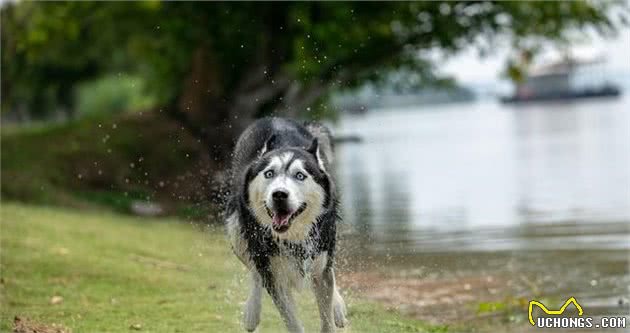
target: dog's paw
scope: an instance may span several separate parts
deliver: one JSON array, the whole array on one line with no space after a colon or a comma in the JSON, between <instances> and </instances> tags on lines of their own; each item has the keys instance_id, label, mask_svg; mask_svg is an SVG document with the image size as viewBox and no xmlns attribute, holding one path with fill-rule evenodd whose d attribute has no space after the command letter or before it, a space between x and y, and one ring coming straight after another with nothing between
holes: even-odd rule
<instances>
[{"instance_id":1,"label":"dog's paw","mask_svg":"<svg viewBox=\"0 0 630 333\"><path fill-rule=\"evenodd\" d=\"M255 304L250 304L249 303L245 305L243 321L245 330L249 332L254 332L256 329L260 321L260 308L257 308Z\"/></svg>"},{"instance_id":2,"label":"dog's paw","mask_svg":"<svg viewBox=\"0 0 630 333\"><path fill-rule=\"evenodd\" d=\"M334 298L333 307L333 311L335 326L339 328L345 327L347 323L346 315L347 311L345 303L338 291L335 291Z\"/></svg>"},{"instance_id":3,"label":"dog's paw","mask_svg":"<svg viewBox=\"0 0 630 333\"><path fill-rule=\"evenodd\" d=\"M346 313L345 315L345 310L340 307L336 306L334 309L334 318L335 326L339 328L343 328L347 324Z\"/></svg>"},{"instance_id":4,"label":"dog's paw","mask_svg":"<svg viewBox=\"0 0 630 333\"><path fill-rule=\"evenodd\" d=\"M256 329L259 323L259 316L254 315L250 312L246 311L244 315L244 327L246 331L250 332L254 332Z\"/></svg>"}]
</instances>

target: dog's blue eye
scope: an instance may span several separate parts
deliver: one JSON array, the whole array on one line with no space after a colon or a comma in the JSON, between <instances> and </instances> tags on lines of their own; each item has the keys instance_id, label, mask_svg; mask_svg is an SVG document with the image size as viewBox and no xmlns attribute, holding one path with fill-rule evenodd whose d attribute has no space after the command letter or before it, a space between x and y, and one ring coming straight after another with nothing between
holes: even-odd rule
<instances>
[{"instance_id":1,"label":"dog's blue eye","mask_svg":"<svg viewBox=\"0 0 630 333\"><path fill-rule=\"evenodd\" d=\"M273 177L274 176L274 172L273 170L269 170L264 173L264 177L268 179Z\"/></svg>"},{"instance_id":2,"label":"dog's blue eye","mask_svg":"<svg viewBox=\"0 0 630 333\"><path fill-rule=\"evenodd\" d=\"M306 175L305 175L301 172L297 172L295 176L298 180L302 181L306 179Z\"/></svg>"}]
</instances>

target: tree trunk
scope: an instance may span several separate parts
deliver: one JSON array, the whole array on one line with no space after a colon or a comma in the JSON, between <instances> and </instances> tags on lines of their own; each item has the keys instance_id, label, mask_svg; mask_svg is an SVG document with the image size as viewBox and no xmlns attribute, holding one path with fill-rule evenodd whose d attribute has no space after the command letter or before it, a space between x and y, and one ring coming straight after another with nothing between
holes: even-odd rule
<instances>
[{"instance_id":1,"label":"tree trunk","mask_svg":"<svg viewBox=\"0 0 630 333\"><path fill-rule=\"evenodd\" d=\"M318 99L326 91L327 85L321 82L304 85L285 72L265 73L266 64L259 64L252 67L234 91L226 92L222 83L222 74L207 46L202 46L193 53L190 72L184 81L180 95L173 107L169 108L169 114L205 145L216 169L225 169L229 162L231 153L239 134L260 114L262 109L271 109L275 115L298 118L308 106Z\"/></svg>"},{"instance_id":2,"label":"tree trunk","mask_svg":"<svg viewBox=\"0 0 630 333\"><path fill-rule=\"evenodd\" d=\"M207 46L201 46L193 53L190 72L184 81L180 95L175 106L170 108L170 114L207 147L211 160L215 162L218 168L223 168L229 156L239 125L237 121L231 116L233 112L226 100L221 81L221 73Z\"/></svg>"}]
</instances>

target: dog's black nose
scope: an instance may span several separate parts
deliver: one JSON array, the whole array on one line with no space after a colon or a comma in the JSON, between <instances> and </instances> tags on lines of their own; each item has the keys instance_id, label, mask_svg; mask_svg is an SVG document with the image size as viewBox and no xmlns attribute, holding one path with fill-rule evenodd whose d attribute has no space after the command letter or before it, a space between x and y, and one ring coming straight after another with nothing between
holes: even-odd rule
<instances>
[{"instance_id":1,"label":"dog's black nose","mask_svg":"<svg viewBox=\"0 0 630 333\"><path fill-rule=\"evenodd\" d=\"M277 190L272 193L272 197L274 201L285 201L288 197L288 192L285 190Z\"/></svg>"}]
</instances>

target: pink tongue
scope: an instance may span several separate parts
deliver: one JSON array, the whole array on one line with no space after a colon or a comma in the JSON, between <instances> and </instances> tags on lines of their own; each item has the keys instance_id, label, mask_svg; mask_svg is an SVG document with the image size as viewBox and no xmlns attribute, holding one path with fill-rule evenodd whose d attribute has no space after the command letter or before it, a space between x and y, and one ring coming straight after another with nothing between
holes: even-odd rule
<instances>
[{"instance_id":1,"label":"pink tongue","mask_svg":"<svg viewBox=\"0 0 630 333\"><path fill-rule=\"evenodd\" d=\"M274 214L272 221L275 226L279 226L286 225L288 222L290 215L282 215L276 214L275 216Z\"/></svg>"}]
</instances>

